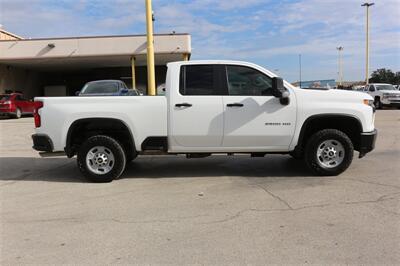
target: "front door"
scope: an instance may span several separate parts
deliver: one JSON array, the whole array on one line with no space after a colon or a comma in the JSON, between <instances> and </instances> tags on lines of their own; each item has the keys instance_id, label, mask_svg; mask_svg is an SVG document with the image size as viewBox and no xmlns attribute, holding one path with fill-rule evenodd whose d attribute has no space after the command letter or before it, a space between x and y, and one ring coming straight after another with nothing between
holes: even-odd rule
<instances>
[{"instance_id":1,"label":"front door","mask_svg":"<svg viewBox=\"0 0 400 266\"><path fill-rule=\"evenodd\" d=\"M283 151L287 150L291 142L295 127L296 117L296 107L295 98L292 93L290 96L290 103L287 105L282 105L279 99L273 96L271 92L272 86L272 78L259 70L247 66L227 65L225 68L225 74L228 90L227 95L223 97L223 105L225 117L224 122L224 130L223 147L228 150L253 151Z\"/></svg>"},{"instance_id":2,"label":"front door","mask_svg":"<svg viewBox=\"0 0 400 266\"><path fill-rule=\"evenodd\" d=\"M179 87L179 90L176 89L168 91L169 95L169 127L168 131L170 151L173 152L184 151L197 152L214 150L221 146L223 135L223 111L222 98L219 85L218 68L221 66L211 65L189 65L180 66L180 82L173 87Z\"/></svg>"}]
</instances>

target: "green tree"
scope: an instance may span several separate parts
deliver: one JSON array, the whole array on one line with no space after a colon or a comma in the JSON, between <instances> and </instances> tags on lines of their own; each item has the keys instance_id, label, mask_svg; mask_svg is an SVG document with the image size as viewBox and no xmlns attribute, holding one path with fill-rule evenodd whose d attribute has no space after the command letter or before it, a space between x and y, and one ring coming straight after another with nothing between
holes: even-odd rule
<instances>
[{"instance_id":1,"label":"green tree","mask_svg":"<svg viewBox=\"0 0 400 266\"><path fill-rule=\"evenodd\" d=\"M384 68L383 68L375 70L371 75L371 77L369 80L370 83L385 83L396 84L400 84L400 72L398 72L394 73L392 70Z\"/></svg>"}]
</instances>

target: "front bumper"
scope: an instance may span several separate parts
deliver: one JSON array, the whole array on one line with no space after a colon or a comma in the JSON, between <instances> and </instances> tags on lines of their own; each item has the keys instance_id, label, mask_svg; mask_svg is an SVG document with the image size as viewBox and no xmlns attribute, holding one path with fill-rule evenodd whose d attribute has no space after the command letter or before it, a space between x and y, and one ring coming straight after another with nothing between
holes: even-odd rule
<instances>
[{"instance_id":1,"label":"front bumper","mask_svg":"<svg viewBox=\"0 0 400 266\"><path fill-rule=\"evenodd\" d=\"M32 148L38 151L52 152L53 150L53 144L51 140L47 135L43 134L33 134L32 137L33 142L33 146Z\"/></svg>"},{"instance_id":2,"label":"front bumper","mask_svg":"<svg viewBox=\"0 0 400 266\"><path fill-rule=\"evenodd\" d=\"M377 131L375 128L373 131L369 132L365 132L361 133L360 138L359 154L359 158L361 158L365 156L365 154L371 151L375 148L375 144L377 136Z\"/></svg>"},{"instance_id":3,"label":"front bumper","mask_svg":"<svg viewBox=\"0 0 400 266\"><path fill-rule=\"evenodd\" d=\"M390 97L386 97L388 98L382 98L381 101L383 105L388 106L400 106L400 97L394 97L396 98Z\"/></svg>"}]
</instances>

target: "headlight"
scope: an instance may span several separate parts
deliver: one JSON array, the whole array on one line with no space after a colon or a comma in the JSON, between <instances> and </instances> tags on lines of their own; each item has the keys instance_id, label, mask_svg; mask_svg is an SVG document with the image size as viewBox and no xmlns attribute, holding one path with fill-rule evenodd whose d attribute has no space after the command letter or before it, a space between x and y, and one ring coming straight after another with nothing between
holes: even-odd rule
<instances>
[{"instance_id":1,"label":"headlight","mask_svg":"<svg viewBox=\"0 0 400 266\"><path fill-rule=\"evenodd\" d=\"M364 98L363 103L373 108L375 108L373 100L365 99Z\"/></svg>"},{"instance_id":2,"label":"headlight","mask_svg":"<svg viewBox=\"0 0 400 266\"><path fill-rule=\"evenodd\" d=\"M383 98L387 98L391 96L391 94L387 93L383 93Z\"/></svg>"}]
</instances>

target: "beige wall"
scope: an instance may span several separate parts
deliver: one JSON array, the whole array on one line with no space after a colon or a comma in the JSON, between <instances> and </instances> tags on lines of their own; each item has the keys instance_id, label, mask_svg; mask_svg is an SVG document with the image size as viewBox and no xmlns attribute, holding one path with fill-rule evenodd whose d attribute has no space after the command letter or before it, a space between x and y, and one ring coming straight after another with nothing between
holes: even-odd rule
<instances>
[{"instance_id":1,"label":"beige wall","mask_svg":"<svg viewBox=\"0 0 400 266\"><path fill-rule=\"evenodd\" d=\"M24 94L26 98L31 98L41 93L40 74L36 72L32 71L8 66L4 65L0 65L0 93L5 93L6 90L20 91Z\"/></svg>"}]
</instances>

